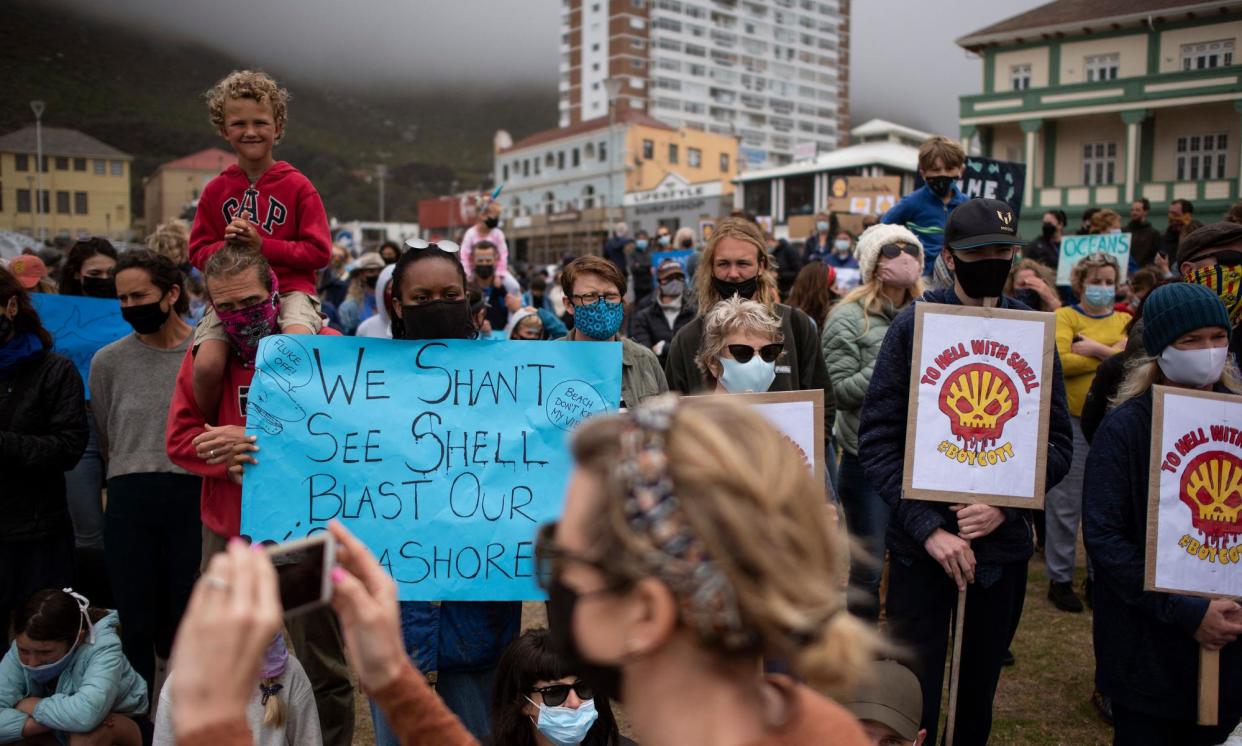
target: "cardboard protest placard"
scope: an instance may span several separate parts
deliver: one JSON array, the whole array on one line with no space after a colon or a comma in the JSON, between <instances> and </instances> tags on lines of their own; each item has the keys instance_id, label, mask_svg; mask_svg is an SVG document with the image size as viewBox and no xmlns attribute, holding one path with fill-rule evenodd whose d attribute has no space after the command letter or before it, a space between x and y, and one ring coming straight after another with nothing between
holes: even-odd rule
<instances>
[{"instance_id":1,"label":"cardboard protest placard","mask_svg":"<svg viewBox=\"0 0 1242 746\"><path fill-rule=\"evenodd\" d=\"M1127 233L1080 235L1063 237L1060 247L1056 281L1058 285L1070 285L1072 268L1087 256L1097 253L1104 253L1113 256L1118 261L1119 269L1118 284L1124 283L1126 279L1130 253L1131 234Z\"/></svg>"},{"instance_id":2,"label":"cardboard protest placard","mask_svg":"<svg viewBox=\"0 0 1242 746\"><path fill-rule=\"evenodd\" d=\"M1053 314L1005 309L968 307L920 302L916 305L914 346L909 394L906 454L903 478L903 498L1041 509L1043 504L1046 456L1054 365L1055 323Z\"/></svg>"},{"instance_id":3,"label":"cardboard protest placard","mask_svg":"<svg viewBox=\"0 0 1242 746\"><path fill-rule=\"evenodd\" d=\"M824 483L826 465L824 451L824 418L823 389L799 391L729 394L734 399L742 401L755 408L797 448L820 483ZM684 398L688 404L726 394L709 394Z\"/></svg>"},{"instance_id":4,"label":"cardboard protest placard","mask_svg":"<svg viewBox=\"0 0 1242 746\"><path fill-rule=\"evenodd\" d=\"M530 600L544 597L536 585L533 542L538 526L558 517L572 463L567 440L570 430L589 416L617 409L620 400L621 344L477 340L399 341L361 338L275 335L262 340L248 397L247 432L258 436L257 466L247 466L243 487L241 531L255 541L287 541L324 529L329 520L340 520L367 544L397 583L400 600Z\"/></svg>"},{"instance_id":5,"label":"cardboard protest placard","mask_svg":"<svg viewBox=\"0 0 1242 746\"><path fill-rule=\"evenodd\" d=\"M1242 397L1162 386L1153 387L1153 405L1145 584L1145 590L1215 597L1242 598L1242 452Z\"/></svg>"},{"instance_id":6,"label":"cardboard protest placard","mask_svg":"<svg viewBox=\"0 0 1242 746\"><path fill-rule=\"evenodd\" d=\"M83 379L86 399L90 399L89 376L92 357L103 347L132 333L134 329L122 318L119 301L115 299L32 293L31 299L43 325L53 338L53 351L71 359Z\"/></svg>"}]
</instances>

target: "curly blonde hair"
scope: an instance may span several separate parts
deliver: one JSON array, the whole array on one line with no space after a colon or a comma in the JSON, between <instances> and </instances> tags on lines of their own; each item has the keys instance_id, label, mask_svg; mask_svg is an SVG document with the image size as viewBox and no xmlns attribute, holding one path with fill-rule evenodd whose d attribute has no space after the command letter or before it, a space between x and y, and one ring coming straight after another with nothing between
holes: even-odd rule
<instances>
[{"instance_id":1,"label":"curly blonde hair","mask_svg":"<svg viewBox=\"0 0 1242 746\"><path fill-rule=\"evenodd\" d=\"M173 219L158 225L153 233L147 237L145 243L146 247L156 253L167 257L179 265L187 261L188 257L188 246L190 230L185 220Z\"/></svg>"},{"instance_id":2,"label":"curly blonde hair","mask_svg":"<svg viewBox=\"0 0 1242 746\"><path fill-rule=\"evenodd\" d=\"M1115 256L1101 252L1097 252L1081 259L1071 270L1071 288L1075 298L1081 299L1084 291L1088 276L1093 269L1113 268L1114 273L1114 285L1118 285L1120 278L1120 269L1118 261Z\"/></svg>"},{"instance_id":3,"label":"curly blonde hair","mask_svg":"<svg viewBox=\"0 0 1242 746\"><path fill-rule=\"evenodd\" d=\"M224 77L205 93L211 123L219 132L225 129L224 109L226 101L233 99L250 99L260 103L266 103L271 107L277 142L282 138L287 121L287 105L291 97L287 90L279 86L272 78L262 71L237 70Z\"/></svg>"},{"instance_id":4,"label":"curly blonde hair","mask_svg":"<svg viewBox=\"0 0 1242 746\"><path fill-rule=\"evenodd\" d=\"M670 481L686 523L731 588L742 625L754 643L734 651L709 642L689 624L709 653L725 661L752 660L757 655L790 662L796 674L818 690L832 695L846 692L867 668L881 643L877 634L845 610L845 595L837 579L842 564L841 535L825 505L822 483L817 482L797 448L755 410L726 396L715 396L681 402L664 441ZM571 447L577 465L601 479L604 505L587 529L604 573L629 585L659 572L650 565L651 539L631 528L627 516L627 485L616 469L622 454L622 437L633 414L595 417L578 428Z\"/></svg>"},{"instance_id":5,"label":"curly blonde hair","mask_svg":"<svg viewBox=\"0 0 1242 746\"><path fill-rule=\"evenodd\" d=\"M711 366L724 350L726 338L736 333L751 333L771 339L772 343L784 342L780 319L767 307L760 303L735 296L717 303L705 317L700 348L695 357L695 362L703 377L705 386L712 389L716 384L716 377Z\"/></svg>"}]
</instances>

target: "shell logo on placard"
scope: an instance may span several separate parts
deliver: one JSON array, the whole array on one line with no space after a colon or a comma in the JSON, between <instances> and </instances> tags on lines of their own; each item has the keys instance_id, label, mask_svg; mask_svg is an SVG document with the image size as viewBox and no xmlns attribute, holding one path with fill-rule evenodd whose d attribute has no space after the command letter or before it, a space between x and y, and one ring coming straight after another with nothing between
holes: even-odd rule
<instances>
[{"instance_id":1,"label":"shell logo on placard","mask_svg":"<svg viewBox=\"0 0 1242 746\"><path fill-rule=\"evenodd\" d=\"M1239 522L1239 514L1242 509L1242 459L1226 451L1209 451L1196 456L1182 471L1179 498L1190 508L1193 526L1204 535L1206 545L1210 547L1220 547L1237 541L1242 531L1242 526Z\"/></svg>"},{"instance_id":2,"label":"shell logo on placard","mask_svg":"<svg viewBox=\"0 0 1242 746\"><path fill-rule=\"evenodd\" d=\"M961 367L945 380L939 395L939 408L949 419L952 433L961 441L966 449L977 449L993 444L1001 438L1005 424L1016 415L1018 410L1018 391L1012 380L1004 371L988 364L976 363Z\"/></svg>"}]
</instances>

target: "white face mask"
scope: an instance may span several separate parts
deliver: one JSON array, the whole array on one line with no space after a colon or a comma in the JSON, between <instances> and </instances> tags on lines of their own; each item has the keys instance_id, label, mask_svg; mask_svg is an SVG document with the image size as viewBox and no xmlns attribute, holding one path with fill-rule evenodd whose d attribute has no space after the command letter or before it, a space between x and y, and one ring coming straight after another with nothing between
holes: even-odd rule
<instances>
[{"instance_id":1,"label":"white face mask","mask_svg":"<svg viewBox=\"0 0 1242 746\"><path fill-rule=\"evenodd\" d=\"M1214 384L1219 381L1228 356L1228 347L1187 350L1181 350L1171 345L1164 350L1159 358L1158 363L1165 376L1172 382L1186 386L1204 387Z\"/></svg>"}]
</instances>

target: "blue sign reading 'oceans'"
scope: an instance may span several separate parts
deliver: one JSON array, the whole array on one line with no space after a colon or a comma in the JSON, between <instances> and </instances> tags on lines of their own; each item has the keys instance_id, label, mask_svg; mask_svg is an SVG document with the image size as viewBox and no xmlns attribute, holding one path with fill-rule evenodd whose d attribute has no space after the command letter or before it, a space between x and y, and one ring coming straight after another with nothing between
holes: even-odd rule
<instances>
[{"instance_id":1,"label":"blue sign reading 'oceans'","mask_svg":"<svg viewBox=\"0 0 1242 746\"><path fill-rule=\"evenodd\" d=\"M558 517L572 463L568 447L569 430L589 416L616 409L620 401L621 345L614 343L459 340L400 341L343 337L277 335L263 339L248 400L247 432L258 436L258 466L247 466L242 498L242 532L256 541L285 541L322 530L330 520L339 520L364 541L397 583L401 600L530 600L544 597L535 584L534 538L538 525Z\"/></svg>"}]
</instances>

